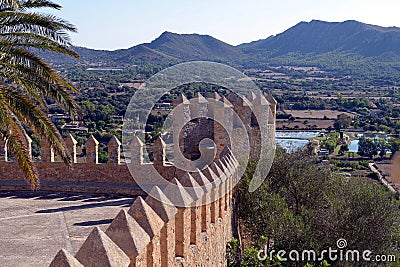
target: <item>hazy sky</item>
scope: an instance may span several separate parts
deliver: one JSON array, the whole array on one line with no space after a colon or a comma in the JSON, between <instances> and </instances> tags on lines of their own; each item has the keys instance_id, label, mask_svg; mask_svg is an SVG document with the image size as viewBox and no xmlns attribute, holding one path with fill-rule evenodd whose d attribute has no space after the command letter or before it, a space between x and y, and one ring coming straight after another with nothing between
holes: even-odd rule
<instances>
[{"instance_id":1,"label":"hazy sky","mask_svg":"<svg viewBox=\"0 0 400 267\"><path fill-rule=\"evenodd\" d=\"M383 26L400 26L400 0L241 0L147 0L53 0L63 6L63 9L55 14L69 21L78 27L80 33L72 35L73 44L91 48L112 50L122 48L127 48L137 44L152 41L165 31L180 33L192 33L207 34L233 45L266 38L271 35L278 34L301 21L310 21L314 19L330 21L342 21L352 19L371 24Z\"/></svg>"}]
</instances>

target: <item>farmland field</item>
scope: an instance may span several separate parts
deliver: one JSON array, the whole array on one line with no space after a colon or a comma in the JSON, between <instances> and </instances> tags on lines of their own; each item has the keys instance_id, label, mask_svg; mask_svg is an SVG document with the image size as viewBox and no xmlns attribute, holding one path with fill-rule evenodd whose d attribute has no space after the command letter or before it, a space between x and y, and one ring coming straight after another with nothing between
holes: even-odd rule
<instances>
[{"instance_id":1,"label":"farmland field","mask_svg":"<svg viewBox=\"0 0 400 267\"><path fill-rule=\"evenodd\" d=\"M351 113L347 112L332 110L284 110L283 112L287 114L291 114L292 116L296 118L313 119L323 119L326 115L326 118L331 119L336 119L338 115L343 114L345 114L351 117L353 117L356 115Z\"/></svg>"}]
</instances>

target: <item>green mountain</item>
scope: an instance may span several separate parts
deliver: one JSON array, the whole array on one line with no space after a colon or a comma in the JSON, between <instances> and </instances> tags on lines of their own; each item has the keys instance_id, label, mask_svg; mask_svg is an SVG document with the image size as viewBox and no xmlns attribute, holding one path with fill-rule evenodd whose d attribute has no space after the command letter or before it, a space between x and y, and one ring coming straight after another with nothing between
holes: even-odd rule
<instances>
[{"instance_id":1,"label":"green mountain","mask_svg":"<svg viewBox=\"0 0 400 267\"><path fill-rule=\"evenodd\" d=\"M124 49L113 51L95 50L81 47L74 48L81 57L81 62L87 64L118 65L152 63L174 63L197 60L209 60L225 62L230 58L236 58L242 55L241 50L235 47L207 35L191 34L179 34L168 32L164 32L156 39L150 43L142 44L132 47L128 49ZM62 56L56 55L53 53L43 53L42 55L50 62L55 64L74 63L78 61Z\"/></svg>"},{"instance_id":2,"label":"green mountain","mask_svg":"<svg viewBox=\"0 0 400 267\"><path fill-rule=\"evenodd\" d=\"M207 35L191 34L180 34L165 32L152 42L138 45L131 48L113 51L95 50L80 47L76 47L76 51L83 57L79 64L113 67L135 64L171 64L195 60L208 60L231 64L237 67L252 68L257 67L264 68L270 66L285 65L308 66L316 66L326 70L352 76L357 76L363 79L367 77L382 79L386 77L400 77L400 28L394 27L383 27L361 23L353 20L341 22L327 22L314 20L310 22L301 22L282 33L265 39L237 46L230 45ZM44 53L43 56L50 62L56 65L61 65L78 62L68 58L50 53Z\"/></svg>"},{"instance_id":3,"label":"green mountain","mask_svg":"<svg viewBox=\"0 0 400 267\"><path fill-rule=\"evenodd\" d=\"M383 27L361 23L356 21L334 22L327 22L314 20L310 22L301 22L282 33L265 39L246 44L239 45L237 48L241 50L244 55L240 60L241 65L248 68L289 65L294 66L317 67L341 77L348 76L360 80L371 80L379 84L395 85L400 77L400 28L394 27Z\"/></svg>"},{"instance_id":4,"label":"green mountain","mask_svg":"<svg viewBox=\"0 0 400 267\"><path fill-rule=\"evenodd\" d=\"M190 34L179 34L168 32L164 32L163 34L151 43L144 45L150 48L178 58L185 61L194 60L225 60L228 58L241 55L241 51L235 47L223 42L208 35Z\"/></svg>"},{"instance_id":5,"label":"green mountain","mask_svg":"<svg viewBox=\"0 0 400 267\"><path fill-rule=\"evenodd\" d=\"M313 53L320 54L330 52L349 52L361 55L367 57L396 56L400 56L400 28L394 27L388 27L388 28L361 23L353 20L342 22L327 22L315 20L309 22L301 22L282 33L263 40L256 41L248 44L244 44L237 46L246 54L270 53L271 57L278 56L293 52L304 54Z\"/></svg>"}]
</instances>

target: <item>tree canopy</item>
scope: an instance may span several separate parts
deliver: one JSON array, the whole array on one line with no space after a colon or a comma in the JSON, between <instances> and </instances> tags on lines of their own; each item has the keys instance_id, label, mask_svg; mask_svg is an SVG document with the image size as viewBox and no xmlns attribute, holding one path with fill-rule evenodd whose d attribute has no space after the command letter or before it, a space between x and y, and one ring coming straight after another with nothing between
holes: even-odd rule
<instances>
[{"instance_id":1,"label":"tree canopy","mask_svg":"<svg viewBox=\"0 0 400 267\"><path fill-rule=\"evenodd\" d=\"M264 184L255 193L249 193L247 189L248 184L251 179L252 167L245 175L238 190L239 215L245 226L252 241L261 246L260 241L267 237L275 250L295 251L310 250L321 251L329 247L336 247L337 240L343 238L347 240L349 249L370 250L377 254L399 253L395 244L399 237L399 231L398 204L395 196L384 187L373 181L359 178L347 178L332 172L318 163L315 158L308 155L304 152L289 154L279 150L271 170ZM339 263L328 262L334 266L343 266ZM293 262L293 266L304 266L299 264ZM315 262L308 262L314 264L319 264Z\"/></svg>"}]
</instances>

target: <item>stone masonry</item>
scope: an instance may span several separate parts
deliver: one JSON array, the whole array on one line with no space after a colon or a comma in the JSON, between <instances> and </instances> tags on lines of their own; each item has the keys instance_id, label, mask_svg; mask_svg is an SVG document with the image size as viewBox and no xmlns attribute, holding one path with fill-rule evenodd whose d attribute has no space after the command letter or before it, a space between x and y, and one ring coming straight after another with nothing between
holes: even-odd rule
<instances>
[{"instance_id":1,"label":"stone masonry","mask_svg":"<svg viewBox=\"0 0 400 267\"><path fill-rule=\"evenodd\" d=\"M227 133L219 124L203 120L198 120L184 129L184 135L174 133L174 138L186 157L198 158L198 152L202 153L199 142L203 138L211 138L216 146L216 156L211 164L195 172L184 172L166 161L165 143L160 137L153 146L154 163L143 163L143 155L144 145L139 138L134 138L131 144L131 161L128 162L135 171L132 177L127 164L121 164L120 150L121 142L113 136L108 145L108 164L98 164L98 142L92 135L88 140L86 146L86 163L76 163L76 142L70 134L65 141L73 159L73 168L68 168L63 163L55 162L52 148L44 142L41 145L42 160L35 163L41 180L41 190L74 192L109 193L138 196L128 211L122 210L114 219L105 232L95 227L75 256L61 249L49 267L71 266L103 267L140 266L226 266L225 250L226 244L232 236L232 188L240 178L238 174L239 163L231 151ZM255 153L262 139L259 127L267 127L274 132L275 124L276 102L270 97L251 95L247 98L238 98L232 94L226 98L215 94L214 98L221 103L217 110L207 110L207 100L199 94L195 97L196 105L190 106L189 102L183 95L176 100L175 105L182 104L185 111L197 113L218 112L221 119L229 122L228 127L235 128L235 121L231 115L233 109L244 123L247 133L232 131L237 135L245 134L250 137L250 150ZM16 163L8 160L7 153L4 144L0 144L2 154L0 158L0 190L29 190ZM145 177L151 174L151 168L156 170L165 178L165 183L151 184L151 191L148 196L134 181L139 177ZM202 203L185 207L176 207L172 205L178 200L185 203ZM253 111L263 114L264 121L255 121ZM165 195L173 190L173 201ZM190 129L196 130L195 138L189 133ZM178 139L180 138L192 138L191 141ZM180 126L178 122L174 122L174 127ZM206 123L206 127L201 127L201 123Z\"/></svg>"}]
</instances>

